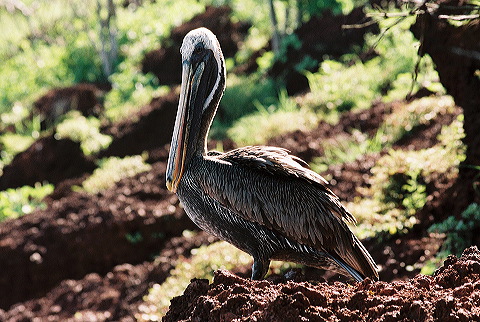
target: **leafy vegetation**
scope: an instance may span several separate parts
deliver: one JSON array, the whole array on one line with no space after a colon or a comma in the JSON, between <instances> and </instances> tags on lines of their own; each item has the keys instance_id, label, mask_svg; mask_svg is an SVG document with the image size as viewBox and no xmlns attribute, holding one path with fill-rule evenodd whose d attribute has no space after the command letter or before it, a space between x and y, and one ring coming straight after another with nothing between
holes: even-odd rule
<instances>
[{"instance_id":1,"label":"leafy vegetation","mask_svg":"<svg viewBox=\"0 0 480 322\"><path fill-rule=\"evenodd\" d=\"M309 109L299 109L296 103L292 99L287 96L284 90L280 95L278 102L274 105L266 107L257 101L256 103L257 111L239 119L227 131L228 136L236 141L239 145L247 145L264 144L268 139L290 131L299 130L307 130L313 128L318 122L318 116Z\"/></svg>"},{"instance_id":2,"label":"leafy vegetation","mask_svg":"<svg viewBox=\"0 0 480 322\"><path fill-rule=\"evenodd\" d=\"M53 185L49 184L38 184L33 187L29 186L25 186L15 189L8 189L4 191L0 191L0 222L9 219L13 219L32 212L36 209L45 209L45 203L41 201L44 197L53 192Z\"/></svg>"},{"instance_id":3,"label":"leafy vegetation","mask_svg":"<svg viewBox=\"0 0 480 322\"><path fill-rule=\"evenodd\" d=\"M448 217L446 220L440 223L434 224L429 228L429 232L434 233L441 233L447 235L438 256L443 258L451 254L453 254L459 257L465 249L472 245L474 231L480 229L480 205L476 203L471 203L463 212L460 219L458 219L453 216Z\"/></svg>"},{"instance_id":4,"label":"leafy vegetation","mask_svg":"<svg viewBox=\"0 0 480 322\"><path fill-rule=\"evenodd\" d=\"M8 24L2 24L9 32L4 31L0 37L2 66L0 81L0 113L8 111L14 103L20 101L25 105L29 105L44 92L52 87L67 86L74 82L89 81L101 81L102 77L100 68L99 59L88 37L89 33L84 32L85 24L89 24L93 28L95 23L93 19L93 0L87 0L82 3L86 8L91 8L90 15L78 10L77 4L71 0L66 6L64 1L54 0L34 4L27 1L27 12L16 11L12 14L2 7L0 14L2 22L7 20Z\"/></svg>"},{"instance_id":5,"label":"leafy vegetation","mask_svg":"<svg viewBox=\"0 0 480 322\"><path fill-rule=\"evenodd\" d=\"M358 221L358 226L354 228L357 234L361 237L373 236L381 232L388 232L392 234L405 231L416 223L414 215L418 209L422 208L426 201L426 185L430 183L440 175L447 177L457 176L459 163L464 160L465 149L461 141L463 137L462 118L460 117L449 126L444 127L438 137L440 142L434 147L417 151L390 150L386 155L380 158L371 170L370 188L362 190L363 198L347 204L347 208L355 215Z\"/></svg>"},{"instance_id":6,"label":"leafy vegetation","mask_svg":"<svg viewBox=\"0 0 480 322\"><path fill-rule=\"evenodd\" d=\"M445 239L440 250L433 259L429 260L421 270L422 274L430 275L434 273L435 269L446 259L448 255L452 254L460 257L464 250L473 244L474 234L480 230L480 206L476 203L472 203L464 210L459 219L453 216L450 216L442 222L434 224L427 230L431 233L436 233L445 235Z\"/></svg>"},{"instance_id":7,"label":"leafy vegetation","mask_svg":"<svg viewBox=\"0 0 480 322\"><path fill-rule=\"evenodd\" d=\"M366 34L366 49L375 47L377 56L364 62L352 54L344 55L339 61L329 60L322 62L318 72L314 73L306 72L311 90L305 101L308 106L325 111L345 111L353 109L364 109L370 107L372 102L380 99L386 102L406 97L411 90L418 89L418 85L412 86L412 72L417 61L417 42L411 33L406 32L412 22L410 18L393 28L385 29L382 40L378 43L378 35ZM438 76L434 69L430 58L426 57L422 62L418 78L418 83L435 91L443 90L438 82ZM393 22L390 18L380 21L380 28L386 28Z\"/></svg>"},{"instance_id":8,"label":"leafy vegetation","mask_svg":"<svg viewBox=\"0 0 480 322\"><path fill-rule=\"evenodd\" d=\"M168 1L146 3L139 7L129 7L122 9L118 8L117 14L119 38L120 60L116 70L109 79L112 83L112 89L107 95L105 101L106 115L110 120L117 121L126 116L136 108L149 102L153 96L158 95L158 82L152 74L143 74L139 67L145 53L168 43L168 36L172 27L190 18L204 10L205 5L193 0L183 1Z\"/></svg>"},{"instance_id":9,"label":"leafy vegetation","mask_svg":"<svg viewBox=\"0 0 480 322\"><path fill-rule=\"evenodd\" d=\"M92 175L83 182L82 188L89 193L95 194L112 186L117 182L124 178L131 177L139 173L150 170L151 166L145 163L142 156L132 156L130 157L120 158L114 157L103 159L99 161L99 167L94 171Z\"/></svg>"},{"instance_id":10,"label":"leafy vegetation","mask_svg":"<svg viewBox=\"0 0 480 322\"><path fill-rule=\"evenodd\" d=\"M220 104L218 116L216 122L221 123L217 125L229 126L236 120L257 110L259 106L268 106L278 102L276 83L273 80L262 78L258 76L251 77L239 76L233 74L228 76L226 89Z\"/></svg>"},{"instance_id":11,"label":"leafy vegetation","mask_svg":"<svg viewBox=\"0 0 480 322\"><path fill-rule=\"evenodd\" d=\"M418 82L412 85L412 73L417 62L417 42L408 30L413 20L407 19L393 28L385 29L392 23L392 19L387 19L380 24L385 30L382 41L378 42L378 35L367 34L366 39L365 50L374 47L378 56L364 62L352 54L344 55L339 61L323 60L317 73L305 72L309 82L311 92L297 100L305 111L314 111L317 115L317 119L336 121L340 113L351 110L364 109L370 107L374 101L382 100L388 102L404 98L411 92L422 86L438 93L444 91L438 80L438 76L429 57L425 56L419 67ZM233 76L230 80L222 104L222 108L219 116L228 120L227 125L237 119L238 126L248 126L250 131L230 129L228 136L242 146L245 142L265 143L269 135L258 134L258 129L264 129L266 121L264 109L258 107L282 104L276 98L273 86L268 91L264 87L269 80L254 81L250 80L243 81ZM333 147L331 155L314 163L328 162L330 165L341 161L341 154L352 158L356 155L379 149L378 140L369 141L365 138L359 145L358 136L353 136L349 139L341 139L325 143L327 152ZM408 127L426 123L421 119L425 114L417 115L403 116L404 126L409 131ZM267 70L275 58L267 52L258 61L261 70ZM303 128L303 124L309 124L311 113L299 113L294 117L295 123L299 124L297 128ZM432 118L448 105L452 109L451 98L444 97L442 102L431 116ZM284 46L300 46L299 39L293 35L285 38ZM274 119L273 114L285 112L280 108L270 108L268 120ZM316 63L313 61L304 61L305 66L297 66L299 70ZM385 133L388 142L397 141L397 137L387 137L393 134ZM347 149L355 146L356 153L344 153ZM423 104L428 105L435 98L427 98ZM245 138L246 131L253 139ZM394 128L400 131L400 123ZM325 166L320 166L315 168L324 170ZM390 123L384 128L387 133ZM276 125L269 129L279 129ZM420 109L414 106L410 109ZM245 120L240 119L244 116Z\"/></svg>"},{"instance_id":12,"label":"leafy vegetation","mask_svg":"<svg viewBox=\"0 0 480 322\"><path fill-rule=\"evenodd\" d=\"M56 137L61 138L68 138L76 142L79 142L82 150L85 155L89 155L94 154L108 147L112 140L111 136L105 135L100 133L100 122L97 118L93 117L86 118L77 112L73 112L63 121L57 125L56 132Z\"/></svg>"}]
</instances>

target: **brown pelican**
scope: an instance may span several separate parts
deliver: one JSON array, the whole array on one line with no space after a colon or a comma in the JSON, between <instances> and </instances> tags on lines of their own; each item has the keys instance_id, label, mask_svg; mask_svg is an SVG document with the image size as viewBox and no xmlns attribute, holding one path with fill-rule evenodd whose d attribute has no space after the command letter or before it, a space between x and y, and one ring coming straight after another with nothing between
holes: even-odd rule
<instances>
[{"instance_id":1,"label":"brown pelican","mask_svg":"<svg viewBox=\"0 0 480 322\"><path fill-rule=\"evenodd\" d=\"M166 175L166 183L169 191L176 192L188 215L200 228L236 246L253 257L252 279L262 279L268 271L270 260L292 261L314 267L330 269L360 281L367 277L378 279L376 265L368 252L347 226L346 222L355 222L354 217L343 207L338 198L328 187L325 179L302 165L303 161L280 148L261 146L239 148L226 153L207 151L207 135L225 87L226 70L222 52L216 36L206 28L191 30L186 36L181 47L182 61L182 80L180 98L171 145Z\"/></svg>"}]
</instances>

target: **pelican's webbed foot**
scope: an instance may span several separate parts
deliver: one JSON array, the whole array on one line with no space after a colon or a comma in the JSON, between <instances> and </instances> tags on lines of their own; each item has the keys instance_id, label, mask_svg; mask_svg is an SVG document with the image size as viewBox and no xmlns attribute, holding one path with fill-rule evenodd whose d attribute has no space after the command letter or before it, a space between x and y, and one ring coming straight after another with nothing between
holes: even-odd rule
<instances>
[{"instance_id":1,"label":"pelican's webbed foot","mask_svg":"<svg viewBox=\"0 0 480 322\"><path fill-rule=\"evenodd\" d=\"M251 279L254 280L259 280L263 279L267 272L269 268L270 262L270 260L263 260L256 258L254 258L254 262L252 266L252 274Z\"/></svg>"}]
</instances>

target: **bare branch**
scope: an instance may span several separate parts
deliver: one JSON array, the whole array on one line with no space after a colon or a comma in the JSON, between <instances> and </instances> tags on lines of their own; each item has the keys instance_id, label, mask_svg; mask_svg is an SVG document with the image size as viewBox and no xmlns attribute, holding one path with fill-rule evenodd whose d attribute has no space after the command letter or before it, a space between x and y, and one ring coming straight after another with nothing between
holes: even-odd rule
<instances>
[{"instance_id":1,"label":"bare branch","mask_svg":"<svg viewBox=\"0 0 480 322\"><path fill-rule=\"evenodd\" d=\"M420 14L424 12L415 12L409 11L407 12L390 12L392 13L386 12L382 12L368 13L367 12L366 17L378 17L382 18L401 17L407 17L412 15L413 14Z\"/></svg>"},{"instance_id":2,"label":"bare branch","mask_svg":"<svg viewBox=\"0 0 480 322\"><path fill-rule=\"evenodd\" d=\"M458 21L469 20L476 19L480 18L480 14L474 14L470 15L439 15L438 18L441 19L446 19Z\"/></svg>"},{"instance_id":3,"label":"bare branch","mask_svg":"<svg viewBox=\"0 0 480 322\"><path fill-rule=\"evenodd\" d=\"M360 29L368 27L376 23L376 21L374 20L369 20L364 23L356 24L346 25L342 25L342 29Z\"/></svg>"}]
</instances>

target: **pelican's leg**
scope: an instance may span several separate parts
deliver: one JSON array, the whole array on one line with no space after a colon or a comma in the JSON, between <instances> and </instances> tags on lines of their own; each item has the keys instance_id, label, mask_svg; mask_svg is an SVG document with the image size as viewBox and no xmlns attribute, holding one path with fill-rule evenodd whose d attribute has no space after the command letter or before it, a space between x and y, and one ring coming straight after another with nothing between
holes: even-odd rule
<instances>
[{"instance_id":1,"label":"pelican's leg","mask_svg":"<svg viewBox=\"0 0 480 322\"><path fill-rule=\"evenodd\" d=\"M269 268L270 262L270 260L266 259L267 260L254 257L254 262L252 266L252 274L251 279L254 280L259 280L263 279L267 272Z\"/></svg>"}]
</instances>

